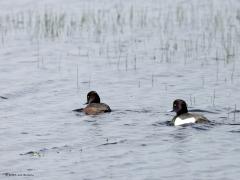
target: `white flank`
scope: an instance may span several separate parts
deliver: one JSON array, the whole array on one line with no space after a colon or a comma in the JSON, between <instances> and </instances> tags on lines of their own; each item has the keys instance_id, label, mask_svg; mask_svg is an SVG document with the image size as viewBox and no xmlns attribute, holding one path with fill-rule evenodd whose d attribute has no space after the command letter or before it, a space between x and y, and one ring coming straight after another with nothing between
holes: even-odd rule
<instances>
[{"instance_id":1,"label":"white flank","mask_svg":"<svg viewBox=\"0 0 240 180\"><path fill-rule=\"evenodd\" d=\"M190 123L195 123L196 121L197 120L193 117L182 120L182 119L178 117L178 118L175 119L174 125L177 126Z\"/></svg>"}]
</instances>

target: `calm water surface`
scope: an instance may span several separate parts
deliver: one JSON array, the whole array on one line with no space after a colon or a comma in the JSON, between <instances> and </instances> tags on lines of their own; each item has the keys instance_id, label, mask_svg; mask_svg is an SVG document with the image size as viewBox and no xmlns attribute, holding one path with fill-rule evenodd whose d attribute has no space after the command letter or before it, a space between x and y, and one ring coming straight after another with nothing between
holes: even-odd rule
<instances>
[{"instance_id":1,"label":"calm water surface","mask_svg":"<svg viewBox=\"0 0 240 180\"><path fill-rule=\"evenodd\" d=\"M93 0L71 1L55 0L38 3L31 0L12 1L0 3L1 10L0 17L0 95L8 99L0 98L0 117L1 121L0 132L1 141L0 150L0 179L63 179L105 179L190 179L237 179L240 175L239 167L240 161L240 114L240 63L239 59L240 35L240 4L236 1L173 1L156 1L142 2L130 1L126 2L105 0L101 2ZM190 110L202 113L211 120L213 124L182 127L167 126L167 122L175 115L170 112L172 103L175 98L186 99ZM82 107L86 100L86 93L91 90L96 90L100 95L102 101L110 105L114 112L95 116L84 116L71 110Z\"/></svg>"}]
</instances>

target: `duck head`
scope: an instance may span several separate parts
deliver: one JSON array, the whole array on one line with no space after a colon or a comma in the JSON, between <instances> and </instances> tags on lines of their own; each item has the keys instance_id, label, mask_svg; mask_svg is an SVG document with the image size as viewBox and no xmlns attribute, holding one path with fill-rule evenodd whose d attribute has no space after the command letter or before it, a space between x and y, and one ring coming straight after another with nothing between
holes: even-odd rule
<instances>
[{"instance_id":1,"label":"duck head","mask_svg":"<svg viewBox=\"0 0 240 180\"><path fill-rule=\"evenodd\" d=\"M175 112L176 112L177 115L180 115L188 112L187 105L185 101L180 99L176 99L173 103L173 107L172 111Z\"/></svg>"},{"instance_id":2,"label":"duck head","mask_svg":"<svg viewBox=\"0 0 240 180\"><path fill-rule=\"evenodd\" d=\"M100 98L96 91L90 91L87 95L87 102L84 104L98 103L100 103Z\"/></svg>"}]
</instances>

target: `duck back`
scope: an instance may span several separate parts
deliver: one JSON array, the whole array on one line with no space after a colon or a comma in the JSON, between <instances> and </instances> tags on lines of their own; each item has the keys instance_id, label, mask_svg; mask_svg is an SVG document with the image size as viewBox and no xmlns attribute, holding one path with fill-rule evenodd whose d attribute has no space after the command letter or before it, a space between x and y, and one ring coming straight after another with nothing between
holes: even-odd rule
<instances>
[{"instance_id":1,"label":"duck back","mask_svg":"<svg viewBox=\"0 0 240 180\"><path fill-rule=\"evenodd\" d=\"M83 109L83 113L84 112L89 115L95 115L101 113L107 112L111 112L111 110L109 106L107 104L103 103L92 103L88 105Z\"/></svg>"}]
</instances>

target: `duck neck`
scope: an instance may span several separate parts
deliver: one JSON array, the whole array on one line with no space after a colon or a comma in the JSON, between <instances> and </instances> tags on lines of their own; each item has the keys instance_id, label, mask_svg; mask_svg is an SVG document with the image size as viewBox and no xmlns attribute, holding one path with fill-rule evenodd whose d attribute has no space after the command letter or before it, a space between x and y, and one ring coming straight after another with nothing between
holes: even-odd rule
<instances>
[{"instance_id":1,"label":"duck neck","mask_svg":"<svg viewBox=\"0 0 240 180\"><path fill-rule=\"evenodd\" d=\"M88 104L95 103L100 103L100 99L99 96L97 96L95 97L90 99Z\"/></svg>"},{"instance_id":2,"label":"duck neck","mask_svg":"<svg viewBox=\"0 0 240 180\"><path fill-rule=\"evenodd\" d=\"M181 115L182 114L188 113L188 109L186 108L183 109L177 112L177 116Z\"/></svg>"}]
</instances>

